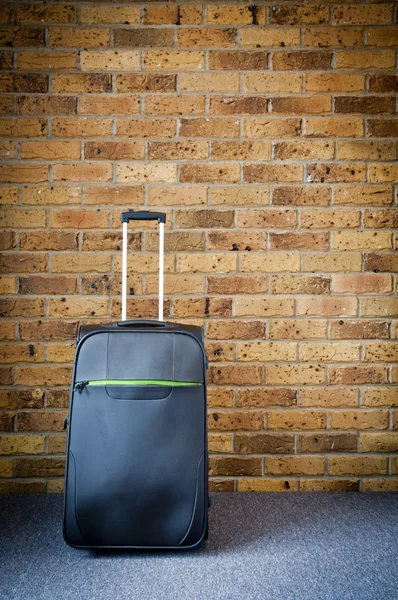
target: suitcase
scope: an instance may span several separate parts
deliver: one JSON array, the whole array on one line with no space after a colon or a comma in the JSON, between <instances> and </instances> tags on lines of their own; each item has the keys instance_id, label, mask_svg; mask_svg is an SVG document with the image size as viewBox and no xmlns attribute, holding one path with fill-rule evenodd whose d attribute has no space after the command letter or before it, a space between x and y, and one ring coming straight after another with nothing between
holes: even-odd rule
<instances>
[{"instance_id":1,"label":"suitcase","mask_svg":"<svg viewBox=\"0 0 398 600\"><path fill-rule=\"evenodd\" d=\"M64 502L64 539L69 545L80 548L185 549L195 547L207 538L208 516L208 462L206 412L206 361L202 328L163 321L163 302L164 214L144 211L123 213L122 321L105 325L89 325L80 327L75 357L69 412L66 425L68 430ZM159 224L159 320L126 320L127 273L127 228L130 220L157 220Z\"/></svg>"}]
</instances>

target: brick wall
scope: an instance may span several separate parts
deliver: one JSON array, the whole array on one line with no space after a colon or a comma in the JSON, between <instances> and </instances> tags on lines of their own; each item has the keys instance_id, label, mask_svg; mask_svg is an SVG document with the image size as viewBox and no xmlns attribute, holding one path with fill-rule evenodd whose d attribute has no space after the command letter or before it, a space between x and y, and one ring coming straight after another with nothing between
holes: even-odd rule
<instances>
[{"instance_id":1,"label":"brick wall","mask_svg":"<svg viewBox=\"0 0 398 600\"><path fill-rule=\"evenodd\" d=\"M65 435L63 430L78 322L116 320L120 314L120 212L127 207L167 210L166 313L172 319L205 324L209 359L209 425L211 489L216 490L335 490L390 491L398 489L396 386L398 379L397 302L394 275L398 266L393 229L398 223L393 185L397 182L396 52L397 34L393 2L312 3L308 2L210 3L70 2L64 3L2 3L0 39L0 146L1 247L2 360L0 398L0 491L61 491ZM152 228L139 228L131 233L129 316L156 316L157 237Z\"/></svg>"}]
</instances>

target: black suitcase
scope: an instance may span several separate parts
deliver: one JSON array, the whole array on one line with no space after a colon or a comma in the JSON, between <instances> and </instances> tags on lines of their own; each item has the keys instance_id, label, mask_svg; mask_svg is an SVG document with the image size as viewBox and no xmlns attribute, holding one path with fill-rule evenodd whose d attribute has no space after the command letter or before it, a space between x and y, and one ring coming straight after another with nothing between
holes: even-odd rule
<instances>
[{"instance_id":1,"label":"black suitcase","mask_svg":"<svg viewBox=\"0 0 398 600\"><path fill-rule=\"evenodd\" d=\"M65 478L64 539L72 547L87 548L182 549L195 547L207 537L208 501L206 402L206 357L204 349L202 328L163 321L163 247L165 214L131 211L122 215L123 229L122 322L81 327L76 351L68 420L67 463ZM159 321L126 321L127 241L127 222L136 219L157 219L160 225L159 289Z\"/></svg>"}]
</instances>

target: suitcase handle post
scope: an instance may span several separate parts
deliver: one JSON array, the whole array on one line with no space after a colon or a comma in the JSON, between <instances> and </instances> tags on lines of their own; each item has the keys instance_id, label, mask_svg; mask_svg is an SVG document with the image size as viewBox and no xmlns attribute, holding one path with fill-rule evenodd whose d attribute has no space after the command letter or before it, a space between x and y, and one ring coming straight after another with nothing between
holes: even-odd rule
<instances>
[{"instance_id":1,"label":"suitcase handle post","mask_svg":"<svg viewBox=\"0 0 398 600\"><path fill-rule=\"evenodd\" d=\"M163 321L164 305L164 227L166 220L166 214L158 212L130 210L121 214L123 236L122 255L122 321L126 321L127 309L127 252L128 224L130 220L157 220L159 224L159 317L159 321Z\"/></svg>"}]
</instances>

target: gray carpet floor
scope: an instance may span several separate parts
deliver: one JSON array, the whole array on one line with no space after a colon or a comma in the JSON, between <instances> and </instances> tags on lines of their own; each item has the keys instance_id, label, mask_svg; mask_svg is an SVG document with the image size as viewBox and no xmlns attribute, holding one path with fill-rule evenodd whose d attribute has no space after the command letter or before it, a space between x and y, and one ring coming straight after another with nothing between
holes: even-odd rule
<instances>
[{"instance_id":1,"label":"gray carpet floor","mask_svg":"<svg viewBox=\"0 0 398 600\"><path fill-rule=\"evenodd\" d=\"M62 514L62 496L0 496L0 600L275 600L397 600L398 593L398 494L257 494L216 494L212 497L209 540L198 549L181 553L108 552L104 553L72 549L64 543L61 532Z\"/></svg>"}]
</instances>

